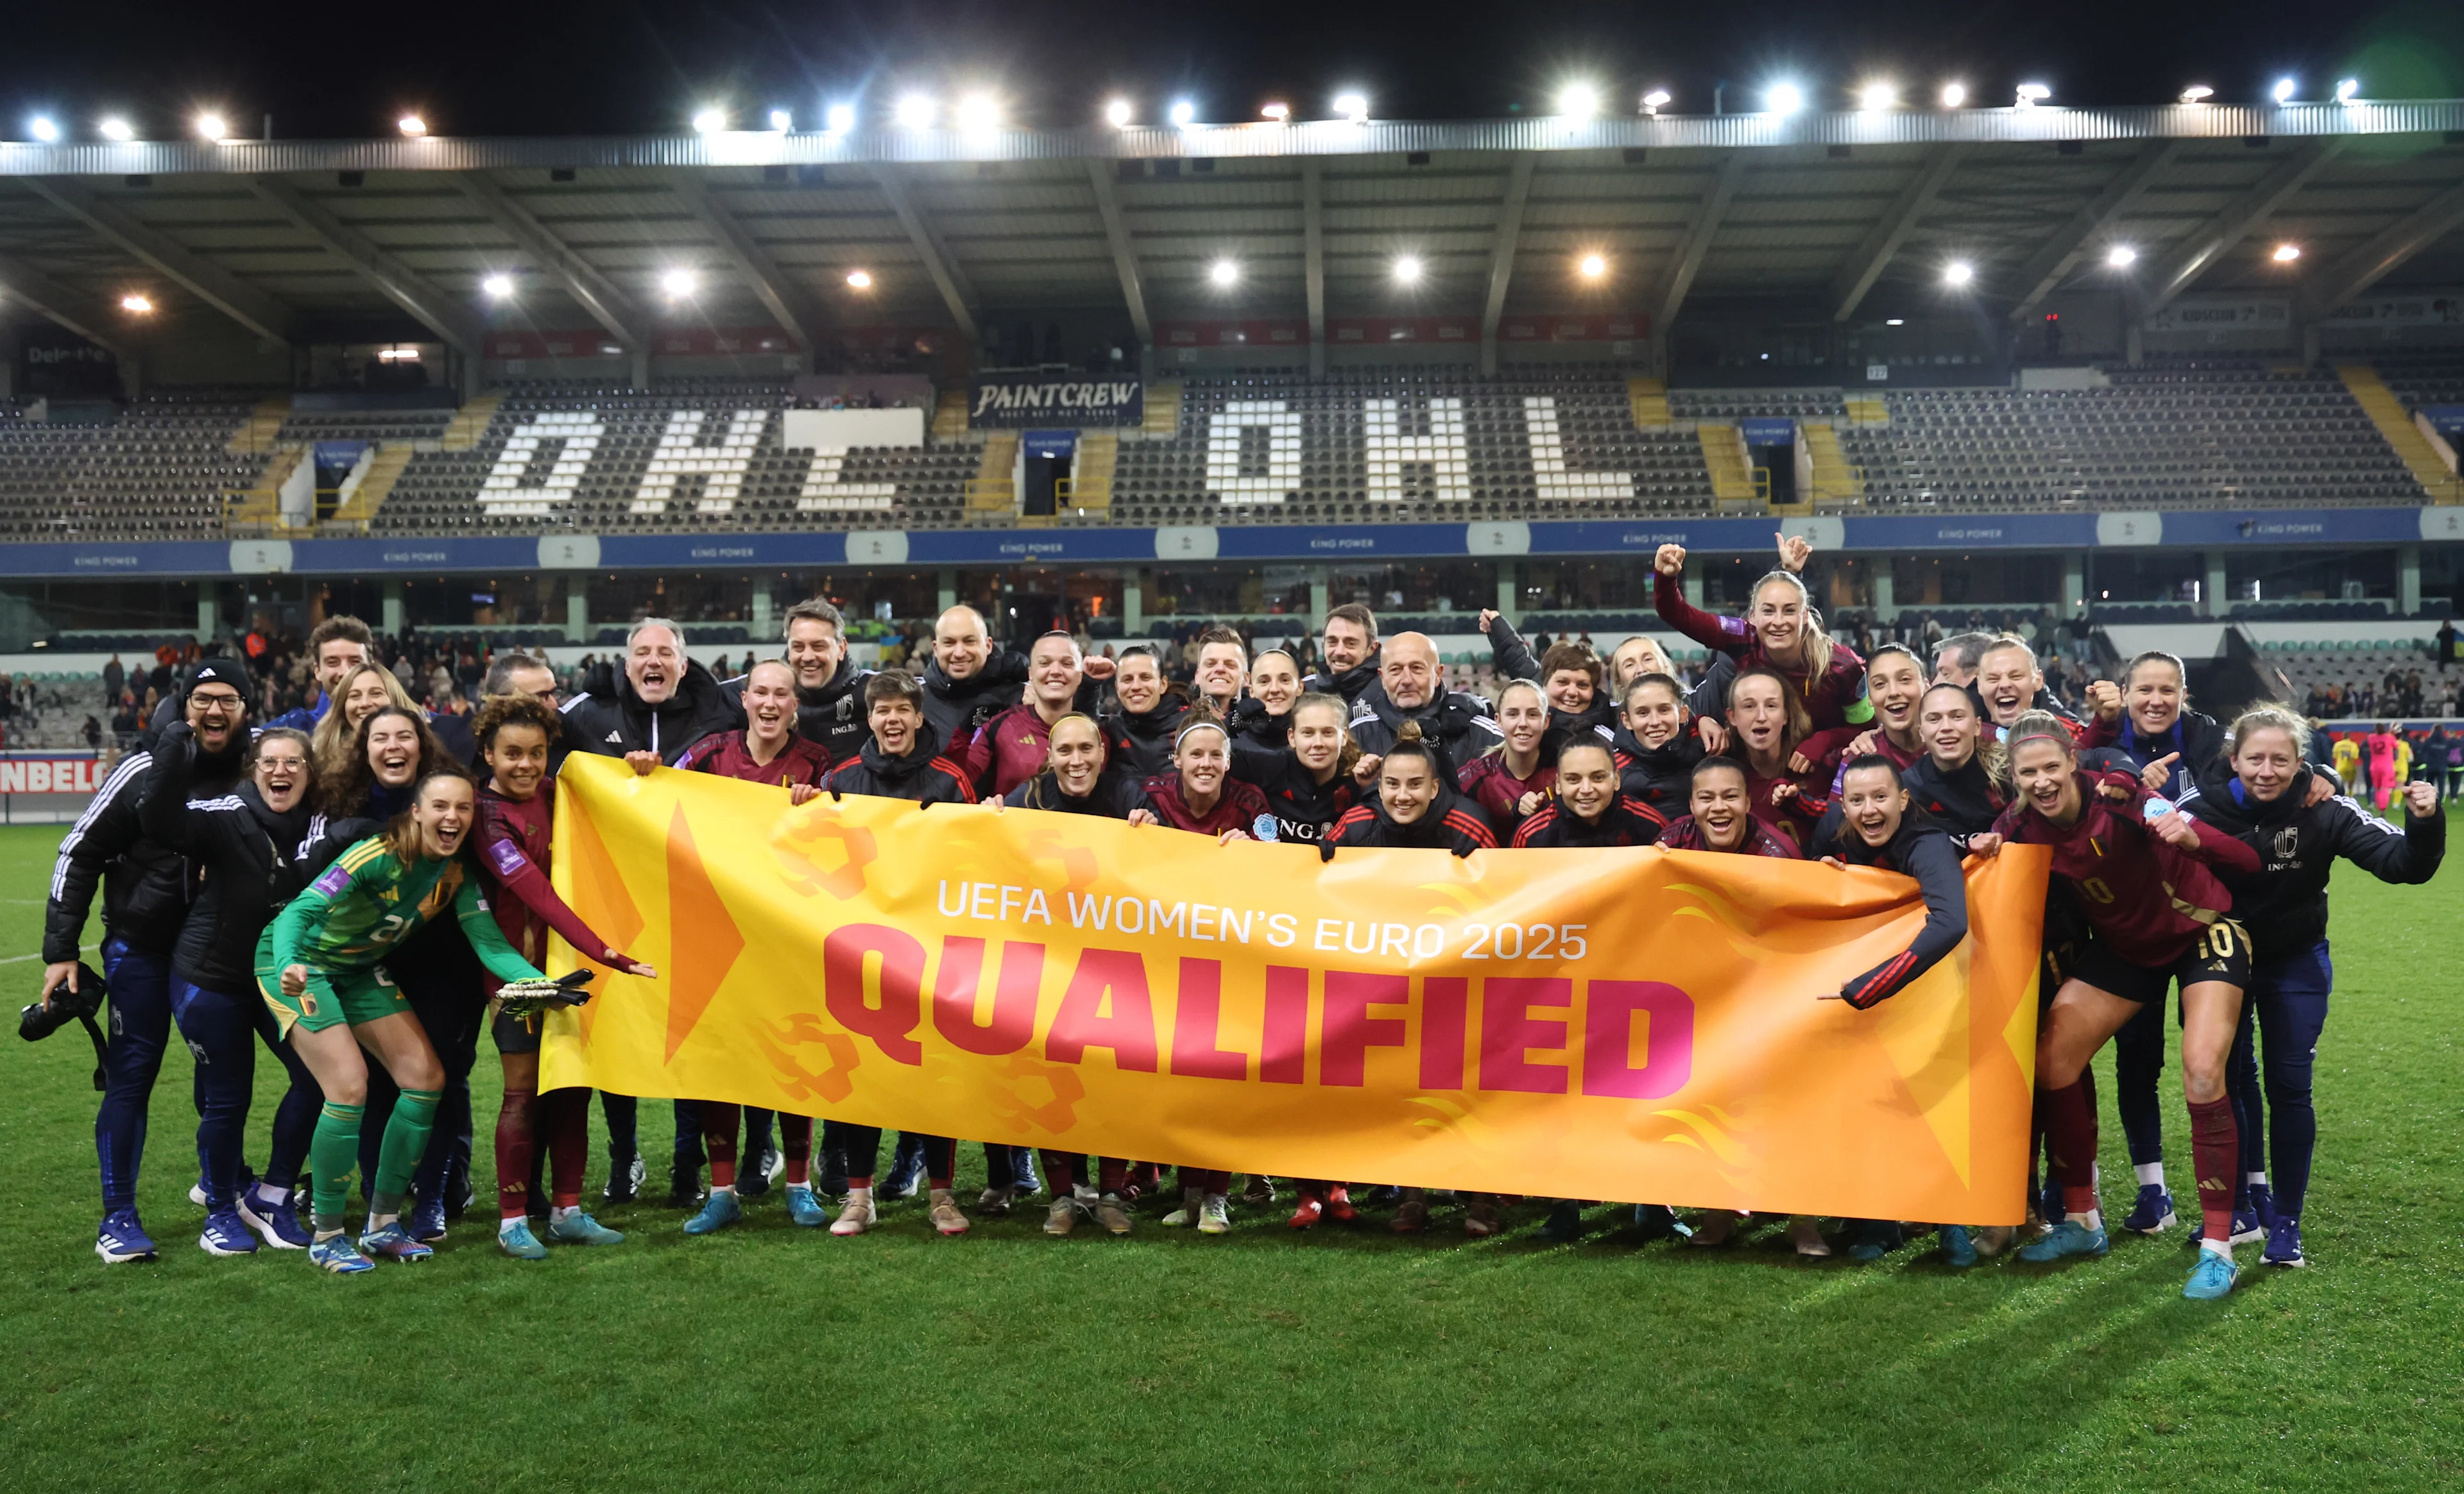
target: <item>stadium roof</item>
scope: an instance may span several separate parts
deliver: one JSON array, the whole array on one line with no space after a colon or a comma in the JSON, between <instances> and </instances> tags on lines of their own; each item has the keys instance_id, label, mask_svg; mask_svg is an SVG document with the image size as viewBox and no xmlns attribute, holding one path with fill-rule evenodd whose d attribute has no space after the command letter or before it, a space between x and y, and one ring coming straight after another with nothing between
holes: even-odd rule
<instances>
[{"instance_id":1,"label":"stadium roof","mask_svg":"<svg viewBox=\"0 0 2464 1494\"><path fill-rule=\"evenodd\" d=\"M1418 123L1340 121L1107 130L752 132L630 138L0 144L0 296L122 350L228 321L265 341L299 345L431 336L474 355L492 329L597 329L636 351L674 327L777 324L800 347L827 347L839 327L978 324L982 318L1090 308L1114 313L1150 343L1158 321L1306 316L1321 338L1327 316L1479 315L1488 338L1507 312L1639 314L1661 331L1704 300L1749 300L1759 312L1838 321L1939 297L1948 263L1972 265L1970 295L2014 318L2065 285L2131 286L2148 310L2189 292L2290 295L2310 320L2375 287L2464 285L2464 100L2123 109L2025 108ZM482 281L512 275L517 294L492 304ZM1596 281L1573 268L1589 253L1606 261ZM2126 273L2106 266L2115 246L2136 252ZM150 317L120 309L130 293L151 299ZM1397 283L1400 255L1419 261L1415 283ZM693 276L689 296L663 283L675 271Z\"/></svg>"}]
</instances>

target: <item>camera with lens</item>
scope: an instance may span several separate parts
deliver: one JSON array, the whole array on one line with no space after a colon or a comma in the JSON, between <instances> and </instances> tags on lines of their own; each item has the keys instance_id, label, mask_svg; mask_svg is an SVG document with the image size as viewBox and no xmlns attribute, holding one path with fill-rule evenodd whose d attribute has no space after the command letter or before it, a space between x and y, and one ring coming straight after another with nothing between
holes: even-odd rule
<instances>
[{"instance_id":1,"label":"camera with lens","mask_svg":"<svg viewBox=\"0 0 2464 1494\"><path fill-rule=\"evenodd\" d=\"M106 992L104 977L81 961L78 965L75 991L65 980L54 992L48 1004L38 1001L21 1009L19 1032L22 1039L31 1042L42 1040L74 1021L91 1022L99 1011Z\"/></svg>"}]
</instances>

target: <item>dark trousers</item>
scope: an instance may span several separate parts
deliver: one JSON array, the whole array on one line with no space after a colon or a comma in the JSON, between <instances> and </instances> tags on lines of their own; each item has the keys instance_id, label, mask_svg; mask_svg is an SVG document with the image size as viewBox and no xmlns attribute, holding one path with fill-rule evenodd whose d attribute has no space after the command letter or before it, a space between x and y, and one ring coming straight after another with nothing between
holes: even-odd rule
<instances>
[{"instance_id":1,"label":"dark trousers","mask_svg":"<svg viewBox=\"0 0 2464 1494\"><path fill-rule=\"evenodd\" d=\"M608 1148L613 1167L627 1168L639 1150L638 1114L640 1102L635 1097L601 1091L603 1114L608 1133ZM672 1155L672 1166L699 1168L704 1160L698 1102L681 1099L671 1102L674 1125Z\"/></svg>"},{"instance_id":2,"label":"dark trousers","mask_svg":"<svg viewBox=\"0 0 2464 1494\"><path fill-rule=\"evenodd\" d=\"M244 997L202 988L175 973L168 991L172 1015L196 1059L197 1139L201 1172L210 1212L233 1206L253 1090L256 1043L261 1041L280 1061L290 1080L275 1111L265 1178L275 1187L292 1188L300 1172L322 1103L321 1090L292 1044L282 1040L277 1025L262 999L252 989Z\"/></svg>"},{"instance_id":3,"label":"dark trousers","mask_svg":"<svg viewBox=\"0 0 2464 1494\"><path fill-rule=\"evenodd\" d=\"M2268 1171L2268 1148L2275 1153L2274 1199L2278 1217L2299 1219L2315 1151L2317 1125L2312 1091L2316 1049L2327 1016L2333 979L2332 960L2326 941L2291 955L2272 958L2255 968L2228 1069L2228 1087L2241 1129L2243 1175Z\"/></svg>"},{"instance_id":4,"label":"dark trousers","mask_svg":"<svg viewBox=\"0 0 2464 1494\"><path fill-rule=\"evenodd\" d=\"M849 1181L873 1177L879 1159L881 1129L830 1120L825 1122L824 1146L842 1156ZM924 1170L929 1179L948 1180L955 1169L956 1141L951 1138L915 1135L902 1132L902 1142L912 1137L921 1145Z\"/></svg>"},{"instance_id":5,"label":"dark trousers","mask_svg":"<svg viewBox=\"0 0 2464 1494\"><path fill-rule=\"evenodd\" d=\"M96 1121L95 1135L104 1213L134 1207L146 1131L148 1106L171 1025L169 957L136 947L118 937L106 937L100 950L109 1002L108 1037L103 1061L104 1088Z\"/></svg>"},{"instance_id":6,"label":"dark trousers","mask_svg":"<svg viewBox=\"0 0 2464 1494\"><path fill-rule=\"evenodd\" d=\"M2133 1166L2141 1166L2163 1161L2163 1125L2159 1089L2165 1063L2169 1000L2148 1000L2115 1035L2116 1103Z\"/></svg>"}]
</instances>

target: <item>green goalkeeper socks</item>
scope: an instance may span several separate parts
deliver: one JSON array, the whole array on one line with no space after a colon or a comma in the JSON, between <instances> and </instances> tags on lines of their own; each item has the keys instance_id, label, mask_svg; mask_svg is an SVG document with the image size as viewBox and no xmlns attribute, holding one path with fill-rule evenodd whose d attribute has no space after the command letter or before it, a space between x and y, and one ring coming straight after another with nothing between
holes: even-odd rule
<instances>
[{"instance_id":1,"label":"green goalkeeper socks","mask_svg":"<svg viewBox=\"0 0 2464 1494\"><path fill-rule=\"evenodd\" d=\"M312 1177L312 1221L318 1230L329 1232L341 1230L351 1179L355 1172L363 1107L326 1101L322 1106L312 1137L309 1155Z\"/></svg>"},{"instance_id":2,"label":"green goalkeeper socks","mask_svg":"<svg viewBox=\"0 0 2464 1494\"><path fill-rule=\"evenodd\" d=\"M370 1198L371 1216L381 1218L398 1215L415 1171L425 1152L441 1097L441 1089L402 1089L385 1131Z\"/></svg>"}]
</instances>

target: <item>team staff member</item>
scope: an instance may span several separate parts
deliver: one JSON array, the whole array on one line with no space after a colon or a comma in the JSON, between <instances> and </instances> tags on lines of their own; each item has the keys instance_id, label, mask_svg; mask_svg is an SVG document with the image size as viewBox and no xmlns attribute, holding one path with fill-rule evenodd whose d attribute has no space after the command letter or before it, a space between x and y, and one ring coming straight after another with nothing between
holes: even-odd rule
<instances>
[{"instance_id":1,"label":"team staff member","mask_svg":"<svg viewBox=\"0 0 2464 1494\"><path fill-rule=\"evenodd\" d=\"M785 662L794 673L798 736L820 748L832 765L857 753L869 734L861 688L869 673L855 667L847 657L844 618L837 607L818 596L789 606L784 619Z\"/></svg>"},{"instance_id":2,"label":"team staff member","mask_svg":"<svg viewBox=\"0 0 2464 1494\"><path fill-rule=\"evenodd\" d=\"M788 790L791 807L815 797L830 768L824 748L797 735L798 702L793 669L780 660L752 664L741 681L741 702L749 722L745 729L710 736L689 749L676 766ZM745 1131L742 1154L757 1165L770 1152L772 1110L703 1098L697 1102L711 1173L708 1197L683 1227L690 1236L712 1233L742 1219L737 1183L738 1130ZM785 1202L792 1223L815 1228L829 1221L809 1182L814 1125L808 1116L777 1115L785 1180Z\"/></svg>"},{"instance_id":3,"label":"team staff member","mask_svg":"<svg viewBox=\"0 0 2464 1494\"><path fill-rule=\"evenodd\" d=\"M1845 646L1832 643L1802 580L1796 575L1811 548L1802 538L1780 537L1782 568L1768 573L1753 585L1751 610L1746 618L1716 616L1688 604L1681 586L1686 550L1677 544L1661 545L1655 558L1655 608L1663 620L1715 654L1732 659L1740 671L1757 665L1773 669L1790 688L1815 732L1871 721L1863 661Z\"/></svg>"},{"instance_id":4,"label":"team staff member","mask_svg":"<svg viewBox=\"0 0 2464 1494\"><path fill-rule=\"evenodd\" d=\"M315 1081L253 992L253 956L258 937L278 908L297 892L307 880L298 856L308 833L308 736L297 728L273 728L258 736L249 753L249 775L229 795L191 798L198 745L196 730L183 720L167 727L158 741L140 816L145 838L186 855L202 876L171 959L170 1003L182 1034L194 1051L199 1149L209 1215L198 1243L209 1255L227 1256L253 1252L259 1235L274 1248L303 1249L309 1242L289 1197L304 1161L321 1100ZM275 1111L266 1174L243 1197L238 1191L246 1122L253 1098L255 1038L262 1038L288 1073L290 1083Z\"/></svg>"},{"instance_id":5,"label":"team staff member","mask_svg":"<svg viewBox=\"0 0 2464 1494\"><path fill-rule=\"evenodd\" d=\"M2085 742L2088 726L2057 702L2045 688L2041 667L2032 645L2009 634L1991 638L1979 655L1978 670L1971 686L1998 737L2006 735L2022 715L2033 711L2052 715L2071 733L2075 741Z\"/></svg>"},{"instance_id":6,"label":"team staff member","mask_svg":"<svg viewBox=\"0 0 2464 1494\"><path fill-rule=\"evenodd\" d=\"M440 764L414 785L412 804L382 834L355 844L283 910L260 938L254 974L260 994L325 1094L311 1148L314 1263L339 1274L370 1269L369 1254L411 1263L433 1254L402 1226L399 1217L413 1170L425 1153L444 1077L443 1066L383 963L405 940L450 907L489 972L501 980L545 978L506 943L479 892L476 870L460 854L476 818L473 785L458 767ZM363 1048L390 1071L401 1094L385 1130L364 1228L355 1250L342 1229L347 1185L356 1163L368 1071Z\"/></svg>"},{"instance_id":7,"label":"team staff member","mask_svg":"<svg viewBox=\"0 0 2464 1494\"><path fill-rule=\"evenodd\" d=\"M1115 665L1113 679L1115 710L1104 717L1110 758L1127 770L1148 778L1170 771L1177 736L1192 717L1189 703L1169 692L1156 655L1151 647L1140 644L1124 648Z\"/></svg>"},{"instance_id":8,"label":"team staff member","mask_svg":"<svg viewBox=\"0 0 2464 1494\"><path fill-rule=\"evenodd\" d=\"M355 617L338 614L320 621L310 632L305 644L319 692L314 705L297 708L268 721L266 730L292 729L311 734L337 704L342 680L354 670L374 660L374 639L366 625Z\"/></svg>"},{"instance_id":9,"label":"team staff member","mask_svg":"<svg viewBox=\"0 0 2464 1494\"><path fill-rule=\"evenodd\" d=\"M923 804L974 802L975 796L963 768L938 752L938 737L925 716L927 692L915 675L894 670L876 672L865 685L871 736L855 758L834 770L825 785L832 794L855 794L904 800ZM832 1122L833 1145L847 1160L849 1189L845 1206L829 1228L834 1236L851 1236L866 1232L877 1222L872 1178L878 1162L880 1128ZM963 1235L971 1226L953 1196L956 1141L944 1136L921 1137L929 1187L929 1214L935 1228L943 1235Z\"/></svg>"},{"instance_id":10,"label":"team staff member","mask_svg":"<svg viewBox=\"0 0 2464 1494\"><path fill-rule=\"evenodd\" d=\"M2036 1080L2055 1168L2062 1184L2065 1218L2052 1232L2020 1252L2034 1263L2106 1252L2106 1240L2096 1195L2097 1116L2079 1080L2094 1053L2144 1004L2162 1001L2176 980L2181 986L2184 1084L2203 1219L2200 1258L2184 1291L2196 1300L2229 1294L2239 1272L2232 1257L2233 1182L2239 1145L2224 1075L2250 968L2247 936L2231 917L2232 898L2211 868L2255 872L2259 861L2245 844L2173 808L2150 820L2146 786L2125 772L2084 775L2070 726L2046 713L2030 713L2013 725L2005 739L2018 798L1995 826L2004 841L2051 846L2055 875L2076 891L2091 934L2042 1020Z\"/></svg>"},{"instance_id":11,"label":"team staff member","mask_svg":"<svg viewBox=\"0 0 2464 1494\"><path fill-rule=\"evenodd\" d=\"M1238 700L1227 718L1236 747L1273 749L1287 746L1292 711L1301 693L1301 677L1297 660L1287 650L1275 648L1260 652L1250 664L1247 695Z\"/></svg>"},{"instance_id":12,"label":"team staff member","mask_svg":"<svg viewBox=\"0 0 2464 1494\"><path fill-rule=\"evenodd\" d=\"M1551 710L1551 729L1561 736L1582 731L1612 732L1616 724L1616 705L1602 690L1606 672L1596 653L1588 645L1566 642L1554 643L1544 655L1536 656L1515 628L1496 609L1483 609L1477 625L1489 641L1495 671L1501 679L1528 680L1539 686Z\"/></svg>"},{"instance_id":13,"label":"team staff member","mask_svg":"<svg viewBox=\"0 0 2464 1494\"><path fill-rule=\"evenodd\" d=\"M2347 797L2306 802L2307 723L2279 706L2262 706L2243 713L2229 730L2230 775L2213 774L2183 803L2186 811L2249 846L2261 864L2255 877L2227 877L2253 944L2249 998L2266 1060L2264 1102L2249 1092L2242 1110L2245 1157L2262 1132L2274 1150L2277 1178L2263 1263L2283 1266L2304 1265L2300 1223L2318 1129L2311 1095L2312 1069L2332 990L2333 971L2327 939L2327 885L2336 859L2350 860L2383 882L2422 886L2431 880L2443 856L2446 823L2433 783L2408 783L2403 794L2407 819L2401 832ZM2245 1016L2235 1041L2233 1059L2241 1088L2254 1092L2251 1017ZM2262 1172L2252 1192L2265 1188Z\"/></svg>"},{"instance_id":14,"label":"team staff member","mask_svg":"<svg viewBox=\"0 0 2464 1494\"><path fill-rule=\"evenodd\" d=\"M1307 684L1310 692L1336 694L1352 705L1381 675L1382 654L1375 616L1367 605L1352 602L1331 608L1322 628L1320 644L1321 669Z\"/></svg>"},{"instance_id":15,"label":"team staff member","mask_svg":"<svg viewBox=\"0 0 2464 1494\"><path fill-rule=\"evenodd\" d=\"M597 962L652 979L656 970L630 959L589 929L554 890L550 878L554 803L549 769L553 745L561 735L561 717L551 704L526 692L490 696L473 725L474 740L490 777L477 793L476 858L497 894L492 907L498 930L526 961L543 966L550 931ZM498 1194L499 1247L515 1259L541 1260L548 1252L530 1227L528 1203L539 1135L547 1136L550 1167L549 1240L562 1244L600 1245L621 1242L623 1234L601 1225L580 1207L586 1153L589 1090L570 1088L539 1093L539 1033L532 1020L497 1012L489 1023L502 1069L502 1096L494 1137Z\"/></svg>"},{"instance_id":16,"label":"team staff member","mask_svg":"<svg viewBox=\"0 0 2464 1494\"><path fill-rule=\"evenodd\" d=\"M1654 809L1621 794L1616 760L1609 748L1595 737L1576 737L1560 748L1554 769L1553 798L1522 822L1511 843L1517 848L1633 846L1656 844L1668 822Z\"/></svg>"},{"instance_id":17,"label":"team staff member","mask_svg":"<svg viewBox=\"0 0 2464 1494\"><path fill-rule=\"evenodd\" d=\"M136 1193L150 1098L172 1021L172 960L187 914L187 871L178 851L145 835L139 802L154 765L150 753L137 750L118 764L60 845L45 911L43 1000L62 987L79 994L79 943L98 885L103 893L102 970L112 1011L103 1063L104 1088L94 1129L104 1207L95 1250L107 1264L154 1258L158 1248L138 1219ZM209 656L192 667L180 711L196 736L190 791L209 798L229 792L242 776L250 686L245 665L228 657Z\"/></svg>"},{"instance_id":18,"label":"team staff member","mask_svg":"<svg viewBox=\"0 0 2464 1494\"><path fill-rule=\"evenodd\" d=\"M1527 680L1515 679L1498 692L1496 719L1504 739L1461 768L1457 786L1478 803L1488 822L1502 834L1509 834L1550 799L1554 784L1556 748L1569 737L1551 729L1551 709L1539 687Z\"/></svg>"},{"instance_id":19,"label":"team staff member","mask_svg":"<svg viewBox=\"0 0 2464 1494\"><path fill-rule=\"evenodd\" d=\"M1067 632L1053 631L1037 638L1028 655L1026 698L987 721L964 746L963 764L978 790L993 796L1005 795L1044 770L1048 758L1048 729L1053 722L1075 712L1084 675L1081 650L1075 640Z\"/></svg>"},{"instance_id":20,"label":"team staff member","mask_svg":"<svg viewBox=\"0 0 2464 1494\"><path fill-rule=\"evenodd\" d=\"M1235 736L1231 750L1232 776L1260 789L1276 818L1277 840L1318 843L1354 803L1360 792L1353 775L1359 754L1345 726L1350 708L1337 695L1310 693L1300 696L1289 712L1286 747L1259 747Z\"/></svg>"},{"instance_id":21,"label":"team staff member","mask_svg":"<svg viewBox=\"0 0 2464 1494\"><path fill-rule=\"evenodd\" d=\"M1348 730L1363 755L1355 770L1365 787L1377 784L1378 758L1399 740L1405 725L1417 727L1417 738L1451 784L1465 766L1502 739L1502 731L1490 715L1487 702L1477 695L1444 690L1438 653L1432 641L1419 632L1404 632L1384 643L1377 679L1366 687L1356 698Z\"/></svg>"},{"instance_id":22,"label":"team staff member","mask_svg":"<svg viewBox=\"0 0 2464 1494\"><path fill-rule=\"evenodd\" d=\"M609 694L579 693L560 706L571 750L627 758L636 767L674 763L702 736L741 726L741 713L706 668L684 657L682 632L672 622L646 617L628 629L622 673ZM631 1197L638 1171L638 1104L632 1097L602 1092L611 1160L610 1202ZM698 1204L701 1156L698 1115L688 1100L674 1106L675 1130L671 1152L670 1207L690 1208Z\"/></svg>"},{"instance_id":23,"label":"team staff member","mask_svg":"<svg viewBox=\"0 0 2464 1494\"><path fill-rule=\"evenodd\" d=\"M1199 708L1219 720L1228 720L1236 704L1243 699L1248 681L1247 651L1239 632L1220 623L1202 628L1194 641L1193 693Z\"/></svg>"}]
</instances>

